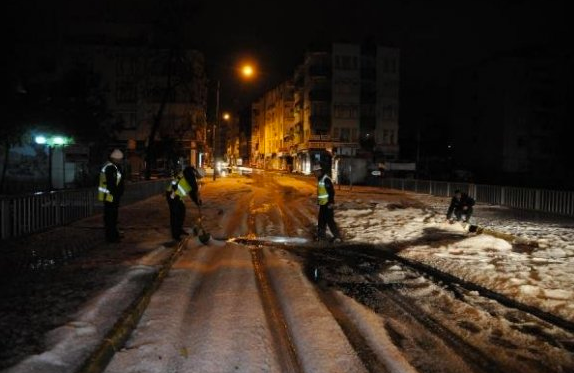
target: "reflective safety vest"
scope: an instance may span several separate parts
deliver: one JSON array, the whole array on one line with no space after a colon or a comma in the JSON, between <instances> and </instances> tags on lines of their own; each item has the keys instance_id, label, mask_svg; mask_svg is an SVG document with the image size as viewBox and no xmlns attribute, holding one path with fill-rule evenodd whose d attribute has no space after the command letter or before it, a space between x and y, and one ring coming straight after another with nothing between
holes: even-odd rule
<instances>
[{"instance_id":1,"label":"reflective safety vest","mask_svg":"<svg viewBox=\"0 0 574 373\"><path fill-rule=\"evenodd\" d=\"M99 180L98 195L98 201L114 202L114 198L109 189L108 189L105 171L108 166L113 166L116 171L116 187L120 183L122 175L118 168L115 164L111 162L107 162L102 168L100 174Z\"/></svg>"},{"instance_id":2,"label":"reflective safety vest","mask_svg":"<svg viewBox=\"0 0 574 373\"><path fill-rule=\"evenodd\" d=\"M325 205L328 203L329 197L327 190L325 186L325 180L327 179L331 179L325 174L318 182L317 196L319 205Z\"/></svg>"},{"instance_id":3,"label":"reflective safety vest","mask_svg":"<svg viewBox=\"0 0 574 373\"><path fill-rule=\"evenodd\" d=\"M173 192L176 196L177 195L182 199L190 192L192 188L184 177L181 171L177 176L173 178L170 184L168 185L166 190L169 192Z\"/></svg>"}]
</instances>

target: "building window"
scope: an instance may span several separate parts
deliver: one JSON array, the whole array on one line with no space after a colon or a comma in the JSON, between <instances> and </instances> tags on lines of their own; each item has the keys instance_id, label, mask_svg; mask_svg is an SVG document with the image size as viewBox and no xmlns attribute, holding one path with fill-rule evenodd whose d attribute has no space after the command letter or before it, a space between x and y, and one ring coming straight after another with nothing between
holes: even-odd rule
<instances>
[{"instance_id":1,"label":"building window","mask_svg":"<svg viewBox=\"0 0 574 373\"><path fill-rule=\"evenodd\" d=\"M351 140L351 129L347 128L341 128L340 135L340 141L343 142L350 142Z\"/></svg>"},{"instance_id":2,"label":"building window","mask_svg":"<svg viewBox=\"0 0 574 373\"><path fill-rule=\"evenodd\" d=\"M333 137L336 141L337 140L340 138L340 128L338 127L334 127L333 132Z\"/></svg>"},{"instance_id":3,"label":"building window","mask_svg":"<svg viewBox=\"0 0 574 373\"><path fill-rule=\"evenodd\" d=\"M311 114L313 116L330 116L331 112L330 109L330 105L329 105L322 103L312 103Z\"/></svg>"},{"instance_id":4,"label":"building window","mask_svg":"<svg viewBox=\"0 0 574 373\"><path fill-rule=\"evenodd\" d=\"M334 105L334 116L340 118L357 118L359 114L359 110L358 105L345 104L341 104L339 105Z\"/></svg>"},{"instance_id":5,"label":"building window","mask_svg":"<svg viewBox=\"0 0 574 373\"><path fill-rule=\"evenodd\" d=\"M131 103L136 102L137 98L137 94L136 85L132 82L127 82L118 82L116 88L116 101L122 103Z\"/></svg>"},{"instance_id":6,"label":"building window","mask_svg":"<svg viewBox=\"0 0 574 373\"><path fill-rule=\"evenodd\" d=\"M136 119L136 113L134 112L120 112L119 115L120 124L124 130L136 130L137 126Z\"/></svg>"},{"instance_id":7,"label":"building window","mask_svg":"<svg viewBox=\"0 0 574 373\"><path fill-rule=\"evenodd\" d=\"M525 141L523 136L519 136L517 139L517 146L518 148L522 148L525 147Z\"/></svg>"},{"instance_id":8,"label":"building window","mask_svg":"<svg viewBox=\"0 0 574 373\"><path fill-rule=\"evenodd\" d=\"M359 68L358 57L356 56L343 55L341 56L335 56L335 68L342 70L356 70Z\"/></svg>"},{"instance_id":9,"label":"building window","mask_svg":"<svg viewBox=\"0 0 574 373\"><path fill-rule=\"evenodd\" d=\"M392 73L396 73L397 71L397 63L396 59L392 58L390 60L390 72Z\"/></svg>"}]
</instances>

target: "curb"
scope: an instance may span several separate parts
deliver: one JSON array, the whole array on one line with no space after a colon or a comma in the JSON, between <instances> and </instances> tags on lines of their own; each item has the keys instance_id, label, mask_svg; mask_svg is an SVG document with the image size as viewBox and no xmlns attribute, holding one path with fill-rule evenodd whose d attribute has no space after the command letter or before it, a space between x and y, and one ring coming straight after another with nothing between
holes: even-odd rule
<instances>
[{"instance_id":1,"label":"curb","mask_svg":"<svg viewBox=\"0 0 574 373\"><path fill-rule=\"evenodd\" d=\"M150 282L142 289L141 293L123 312L112 328L106 335L100 344L83 363L76 373L99 373L103 372L116 352L122 347L138 324L150 301L151 297L161 284L177 258L181 253L188 239L187 238L179 242L177 249L163 263L161 268Z\"/></svg>"}]
</instances>

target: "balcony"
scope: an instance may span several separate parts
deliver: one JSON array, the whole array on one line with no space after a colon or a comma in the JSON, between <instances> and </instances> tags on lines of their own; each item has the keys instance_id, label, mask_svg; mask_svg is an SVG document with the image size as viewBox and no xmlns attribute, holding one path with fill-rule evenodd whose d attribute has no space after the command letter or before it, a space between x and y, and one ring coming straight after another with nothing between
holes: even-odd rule
<instances>
[{"instance_id":1,"label":"balcony","mask_svg":"<svg viewBox=\"0 0 574 373\"><path fill-rule=\"evenodd\" d=\"M327 115L311 115L310 118L311 126L314 132L327 132L330 130L331 126L331 117Z\"/></svg>"},{"instance_id":2,"label":"balcony","mask_svg":"<svg viewBox=\"0 0 574 373\"><path fill-rule=\"evenodd\" d=\"M326 78L331 77L332 72L330 67L324 66L310 66L308 72L309 76L314 77L324 77Z\"/></svg>"},{"instance_id":3,"label":"balcony","mask_svg":"<svg viewBox=\"0 0 574 373\"><path fill-rule=\"evenodd\" d=\"M312 101L331 101L332 99L332 91L329 89L314 89L309 92L309 100Z\"/></svg>"},{"instance_id":4,"label":"balcony","mask_svg":"<svg viewBox=\"0 0 574 373\"><path fill-rule=\"evenodd\" d=\"M312 134L314 135L310 135L309 140L310 141L331 141L331 137L330 135Z\"/></svg>"}]
</instances>

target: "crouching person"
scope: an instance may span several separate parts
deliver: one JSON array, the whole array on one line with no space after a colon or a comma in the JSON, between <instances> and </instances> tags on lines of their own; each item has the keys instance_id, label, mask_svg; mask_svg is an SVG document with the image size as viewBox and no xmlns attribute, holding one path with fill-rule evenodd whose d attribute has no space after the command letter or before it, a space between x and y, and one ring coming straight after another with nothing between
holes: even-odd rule
<instances>
[{"instance_id":1,"label":"crouching person","mask_svg":"<svg viewBox=\"0 0 574 373\"><path fill-rule=\"evenodd\" d=\"M462 221L468 223L473 213L473 207L475 204L475 200L467 194L460 191L461 190L456 190L454 195L451 200L447 213L447 219L452 224L456 218L456 221Z\"/></svg>"}]
</instances>

